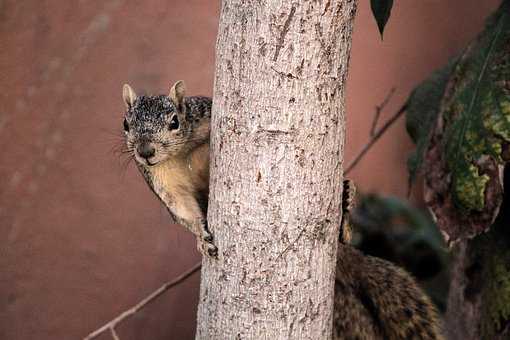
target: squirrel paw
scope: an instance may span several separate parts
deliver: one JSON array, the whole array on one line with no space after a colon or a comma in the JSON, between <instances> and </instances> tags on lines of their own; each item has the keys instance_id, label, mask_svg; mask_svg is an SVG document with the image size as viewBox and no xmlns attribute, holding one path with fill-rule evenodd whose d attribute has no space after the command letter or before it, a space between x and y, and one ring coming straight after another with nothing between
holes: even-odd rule
<instances>
[{"instance_id":1,"label":"squirrel paw","mask_svg":"<svg viewBox=\"0 0 510 340\"><path fill-rule=\"evenodd\" d=\"M198 242L198 249L203 255L211 258L216 259L218 258L218 250L217 246L213 243L213 237L211 233L208 232L203 235L202 239Z\"/></svg>"}]
</instances>

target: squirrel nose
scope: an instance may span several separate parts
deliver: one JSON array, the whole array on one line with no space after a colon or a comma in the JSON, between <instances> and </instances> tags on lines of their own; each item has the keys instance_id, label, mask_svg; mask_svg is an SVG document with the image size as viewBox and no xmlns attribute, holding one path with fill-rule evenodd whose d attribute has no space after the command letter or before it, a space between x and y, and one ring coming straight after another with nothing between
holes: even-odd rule
<instances>
[{"instance_id":1,"label":"squirrel nose","mask_svg":"<svg viewBox=\"0 0 510 340\"><path fill-rule=\"evenodd\" d=\"M145 158L143 159L148 159L154 156L155 154L155 148L149 143L142 143L137 147L137 151L140 157Z\"/></svg>"}]
</instances>

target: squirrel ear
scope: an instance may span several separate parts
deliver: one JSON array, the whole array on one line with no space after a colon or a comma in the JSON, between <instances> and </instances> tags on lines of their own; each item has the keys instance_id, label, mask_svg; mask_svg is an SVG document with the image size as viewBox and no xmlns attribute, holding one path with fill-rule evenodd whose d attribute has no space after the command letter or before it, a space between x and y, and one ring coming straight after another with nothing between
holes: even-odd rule
<instances>
[{"instance_id":1,"label":"squirrel ear","mask_svg":"<svg viewBox=\"0 0 510 340\"><path fill-rule=\"evenodd\" d=\"M123 86L123 99L127 108L129 109L130 108L134 105L135 100L137 99L137 95L136 94L130 86L131 85L125 84Z\"/></svg>"},{"instance_id":2,"label":"squirrel ear","mask_svg":"<svg viewBox=\"0 0 510 340\"><path fill-rule=\"evenodd\" d=\"M169 97L173 102L176 106L180 108L182 106L185 94L185 90L186 92L184 81L180 80L175 83L170 90Z\"/></svg>"}]
</instances>

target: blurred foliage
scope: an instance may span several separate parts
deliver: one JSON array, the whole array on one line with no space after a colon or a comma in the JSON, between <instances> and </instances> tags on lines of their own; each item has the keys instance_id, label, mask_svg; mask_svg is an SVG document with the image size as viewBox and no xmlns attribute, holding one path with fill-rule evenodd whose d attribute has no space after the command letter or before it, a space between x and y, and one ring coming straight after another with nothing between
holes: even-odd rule
<instances>
[{"instance_id":1,"label":"blurred foliage","mask_svg":"<svg viewBox=\"0 0 510 340\"><path fill-rule=\"evenodd\" d=\"M410 185L415 179L418 171L422 166L424 159L424 155L429 145L429 134L433 127L437 117L441 101L451 72L455 64L456 60L452 60L447 66L435 72L412 91L407 104L406 126L408 133L412 140L416 145L415 151L410 155L408 160L409 178Z\"/></svg>"},{"instance_id":2,"label":"blurred foliage","mask_svg":"<svg viewBox=\"0 0 510 340\"><path fill-rule=\"evenodd\" d=\"M353 228L353 245L359 249L365 254L382 258L392 262L404 268L416 278L432 299L439 309L445 311L448 288L448 267L449 259L443 240L429 214L417 208L402 200L392 197L383 197L373 194L360 195L360 201L352 214L351 220Z\"/></svg>"},{"instance_id":3,"label":"blurred foliage","mask_svg":"<svg viewBox=\"0 0 510 340\"><path fill-rule=\"evenodd\" d=\"M507 163L510 159L510 0L503 0L501 5L487 21L484 31L456 58L417 87L407 101L407 129L416 146L416 151L410 156L408 164L411 183L419 172L423 172L425 184L424 194L427 205L436 218L438 226L451 243L472 238L467 244L466 259L461 256L455 260L456 264L470 263L458 279L463 290L461 297L462 306L480 306L481 319L477 326L483 339L493 339L507 336L510 316L510 219L508 194L503 194L509 190L510 172Z\"/></svg>"},{"instance_id":4,"label":"blurred foliage","mask_svg":"<svg viewBox=\"0 0 510 340\"><path fill-rule=\"evenodd\" d=\"M469 243L470 267L466 269L469 291L481 291L482 317L480 327L482 338L491 339L506 333L508 335L509 330L507 326L510 319L510 227L510 195L505 195L500 213L490 231L477 237ZM510 189L510 167L506 166L504 176L505 193Z\"/></svg>"},{"instance_id":5,"label":"blurred foliage","mask_svg":"<svg viewBox=\"0 0 510 340\"><path fill-rule=\"evenodd\" d=\"M425 176L427 204L437 218L439 228L453 241L474 236L488 229L494 221L503 199L502 184L499 174L510 157L509 151L510 139L510 0L505 0L500 7L487 21L485 29L460 55L417 87L408 99L407 129L417 148L408 161L411 181L415 178L417 171L422 170Z\"/></svg>"},{"instance_id":6,"label":"blurred foliage","mask_svg":"<svg viewBox=\"0 0 510 340\"><path fill-rule=\"evenodd\" d=\"M487 337L496 335L506 324L510 317L510 246L508 239L499 237L498 232L492 232L487 235L482 235L476 240L479 259L483 261L483 277L491 278L486 281L482 292L483 300L483 318L481 322L482 334ZM501 251L494 251L494 249L500 249Z\"/></svg>"},{"instance_id":7,"label":"blurred foliage","mask_svg":"<svg viewBox=\"0 0 510 340\"><path fill-rule=\"evenodd\" d=\"M391 14L393 4L393 0L371 0L370 5L371 3L371 8L372 12L377 24L382 39L383 35L384 29Z\"/></svg>"}]
</instances>

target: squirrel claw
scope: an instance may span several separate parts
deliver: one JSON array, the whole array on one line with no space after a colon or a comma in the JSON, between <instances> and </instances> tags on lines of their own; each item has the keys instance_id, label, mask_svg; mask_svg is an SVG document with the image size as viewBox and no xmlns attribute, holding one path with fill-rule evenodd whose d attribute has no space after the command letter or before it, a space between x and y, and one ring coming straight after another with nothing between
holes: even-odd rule
<instances>
[{"instance_id":1,"label":"squirrel claw","mask_svg":"<svg viewBox=\"0 0 510 340\"><path fill-rule=\"evenodd\" d=\"M208 234L204 236L203 239L204 241L208 243L212 243L213 242L213 238L212 234Z\"/></svg>"},{"instance_id":2,"label":"squirrel claw","mask_svg":"<svg viewBox=\"0 0 510 340\"><path fill-rule=\"evenodd\" d=\"M215 246L213 242L213 238L211 234L204 236L200 242L199 241L198 247L199 251L205 256L215 259L219 258L218 257L218 249L216 245Z\"/></svg>"},{"instance_id":3,"label":"squirrel claw","mask_svg":"<svg viewBox=\"0 0 510 340\"><path fill-rule=\"evenodd\" d=\"M216 246L212 246L215 248L210 248L207 250L208 254L211 258L217 259L218 257L218 248Z\"/></svg>"}]
</instances>

